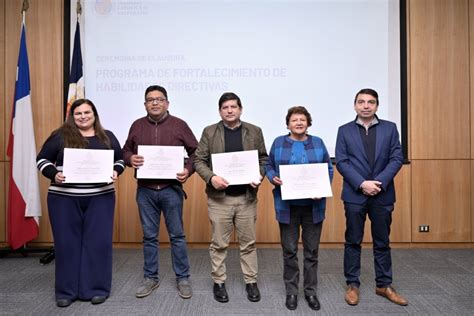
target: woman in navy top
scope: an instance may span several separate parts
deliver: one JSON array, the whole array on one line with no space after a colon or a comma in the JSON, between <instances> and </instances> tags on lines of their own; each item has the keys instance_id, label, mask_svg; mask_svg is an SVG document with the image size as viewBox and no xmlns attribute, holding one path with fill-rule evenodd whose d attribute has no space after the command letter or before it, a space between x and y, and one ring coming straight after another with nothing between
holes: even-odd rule
<instances>
[{"instance_id":1,"label":"woman in navy top","mask_svg":"<svg viewBox=\"0 0 474 316\"><path fill-rule=\"evenodd\" d=\"M63 125L52 133L43 145L41 150L37 157L37 166L44 176L51 180L47 198L49 217L52 229L54 240L56 264L55 269L55 291L57 307L66 307L76 300L89 300L94 304L99 304L104 302L110 294L112 275L112 243L115 196L114 183L119 175L123 172L125 167L122 157L122 153L120 145L113 133L102 128L96 108L90 100L84 99L79 99L72 104L68 117ZM64 148L103 149L114 149L114 170L110 183L75 184L71 183L64 183L66 179L62 172Z\"/></svg>"},{"instance_id":2,"label":"woman in navy top","mask_svg":"<svg viewBox=\"0 0 474 316\"><path fill-rule=\"evenodd\" d=\"M327 163L330 180L333 176L333 168L326 148L321 138L307 134L308 129L311 125L312 121L310 113L303 106L297 106L289 109L286 118L286 125L290 132L289 134L277 137L273 142L266 167L266 176L275 187L273 191L276 217L279 223L284 266L283 271L283 277L287 296L285 304L288 309L293 310L297 308L297 301L299 278L299 270L297 254L299 237L301 228L304 251L304 294L310 308L317 310L321 309L317 294L317 280L318 252L323 220L324 220L326 203L325 198L313 198L293 200L282 200L280 187L283 183L279 176L279 166L293 164Z\"/></svg>"}]
</instances>

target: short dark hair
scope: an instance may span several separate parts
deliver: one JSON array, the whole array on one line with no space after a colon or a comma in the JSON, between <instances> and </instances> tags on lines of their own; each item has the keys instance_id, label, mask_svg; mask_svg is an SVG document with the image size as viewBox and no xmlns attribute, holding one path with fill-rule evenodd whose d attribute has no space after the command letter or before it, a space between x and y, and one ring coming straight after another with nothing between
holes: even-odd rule
<instances>
[{"instance_id":1,"label":"short dark hair","mask_svg":"<svg viewBox=\"0 0 474 316\"><path fill-rule=\"evenodd\" d=\"M219 110L221 109L223 103L230 100L236 100L239 107L240 108L242 108L241 100L240 99L235 93L231 92L225 92L220 98L218 102Z\"/></svg>"},{"instance_id":2,"label":"short dark hair","mask_svg":"<svg viewBox=\"0 0 474 316\"><path fill-rule=\"evenodd\" d=\"M147 94L152 91L158 91L162 92L166 99L168 99L168 97L166 89L164 87L157 85L152 85L148 87L145 92L145 99L147 95Z\"/></svg>"},{"instance_id":3,"label":"short dark hair","mask_svg":"<svg viewBox=\"0 0 474 316\"><path fill-rule=\"evenodd\" d=\"M365 89L361 89L356 95L354 100L354 104L356 103L357 99L357 97L361 94L367 94L373 96L376 100L376 105L379 105L379 101L378 94L375 90L368 88L363 88Z\"/></svg>"},{"instance_id":4,"label":"short dark hair","mask_svg":"<svg viewBox=\"0 0 474 316\"><path fill-rule=\"evenodd\" d=\"M294 106L290 108L289 107L286 117L286 124L288 127L290 119L293 114L304 114L307 120L308 126L309 128L312 124L312 120L311 115L304 106Z\"/></svg>"}]
</instances>

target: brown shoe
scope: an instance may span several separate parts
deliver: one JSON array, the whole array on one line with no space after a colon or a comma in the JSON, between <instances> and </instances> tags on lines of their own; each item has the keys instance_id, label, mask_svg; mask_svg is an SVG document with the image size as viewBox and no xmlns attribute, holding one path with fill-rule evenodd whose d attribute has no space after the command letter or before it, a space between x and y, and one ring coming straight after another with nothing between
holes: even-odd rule
<instances>
[{"instance_id":1,"label":"brown shoe","mask_svg":"<svg viewBox=\"0 0 474 316\"><path fill-rule=\"evenodd\" d=\"M408 305L408 301L401 296L397 293L396 293L395 289L390 286L388 287L382 288L376 287L376 294L378 295L386 298L392 302L399 305L404 306Z\"/></svg>"},{"instance_id":2,"label":"brown shoe","mask_svg":"<svg viewBox=\"0 0 474 316\"><path fill-rule=\"evenodd\" d=\"M358 304L359 302L359 290L358 288L351 285L348 285L345 294L345 300L347 303L348 304L353 306Z\"/></svg>"}]
</instances>

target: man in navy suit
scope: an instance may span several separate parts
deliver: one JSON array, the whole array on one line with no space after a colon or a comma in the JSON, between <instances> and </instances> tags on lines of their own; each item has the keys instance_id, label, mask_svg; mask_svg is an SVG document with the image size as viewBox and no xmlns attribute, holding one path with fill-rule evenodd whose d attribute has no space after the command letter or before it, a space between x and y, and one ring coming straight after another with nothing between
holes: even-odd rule
<instances>
[{"instance_id":1,"label":"man in navy suit","mask_svg":"<svg viewBox=\"0 0 474 316\"><path fill-rule=\"evenodd\" d=\"M375 114L379 105L378 93L371 89L362 89L356 95L354 102L354 108L357 114L356 119L340 127L338 131L336 146L336 167L343 177L342 199L344 203L346 222L344 258L344 270L347 286L344 298L349 305L357 305L359 301L361 243L363 239L365 219L368 214L371 224L376 282L376 294L384 297L397 304L405 306L409 303L392 288L392 265L389 238L395 199L394 178L402 166L403 157L396 125L392 122L379 119Z\"/></svg>"}]
</instances>

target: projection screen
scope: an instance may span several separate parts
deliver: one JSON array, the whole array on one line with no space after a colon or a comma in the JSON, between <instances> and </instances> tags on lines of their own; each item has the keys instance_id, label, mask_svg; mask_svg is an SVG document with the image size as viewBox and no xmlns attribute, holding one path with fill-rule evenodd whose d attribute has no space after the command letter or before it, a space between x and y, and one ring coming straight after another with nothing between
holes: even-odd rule
<instances>
[{"instance_id":1,"label":"projection screen","mask_svg":"<svg viewBox=\"0 0 474 316\"><path fill-rule=\"evenodd\" d=\"M187 121L198 139L204 127L220 120L217 102L222 93L232 91L241 97L243 105L242 119L262 127L268 151L275 137L286 133L285 116L288 108L295 105L304 105L310 112L314 121L308 132L322 138L333 157L337 127L355 118L353 103L355 93L362 88L371 87L379 92L380 102L378 114L380 118L392 120L401 128L400 27L400 4L398 0L333 0L281 1L275 0L233 1L152 1L82 0L83 11L80 17L86 96L96 104L104 127L114 132L123 146L132 122L146 114L143 102L145 87L155 84L164 86L168 91L170 103L170 113ZM71 46L76 24L76 0L71 0Z\"/></svg>"}]
</instances>

